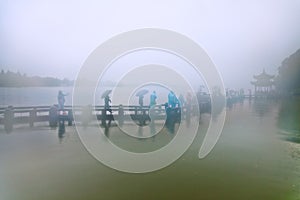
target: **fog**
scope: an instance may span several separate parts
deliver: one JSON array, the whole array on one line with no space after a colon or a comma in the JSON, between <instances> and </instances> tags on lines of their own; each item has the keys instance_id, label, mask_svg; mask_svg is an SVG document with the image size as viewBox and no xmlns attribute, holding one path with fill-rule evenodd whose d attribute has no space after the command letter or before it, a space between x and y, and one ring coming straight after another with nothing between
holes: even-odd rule
<instances>
[{"instance_id":1,"label":"fog","mask_svg":"<svg viewBox=\"0 0 300 200\"><path fill-rule=\"evenodd\" d=\"M82 65L92 51L102 43L117 34L139 28L159 28L172 30L185 35L198 43L207 53L215 64L223 78L226 87L237 89L242 87L251 88L250 82L253 75L261 72L264 67L269 74L275 74L282 60L297 50L300 46L300 28L299 24L300 14L300 2L296 0L236 1L195 1L115 1L58 1L47 0L43 1L28 0L30 1L0 1L0 69L16 71L30 75L51 76L61 78L75 79ZM168 62L169 66L173 67L177 64Z\"/></svg>"}]
</instances>

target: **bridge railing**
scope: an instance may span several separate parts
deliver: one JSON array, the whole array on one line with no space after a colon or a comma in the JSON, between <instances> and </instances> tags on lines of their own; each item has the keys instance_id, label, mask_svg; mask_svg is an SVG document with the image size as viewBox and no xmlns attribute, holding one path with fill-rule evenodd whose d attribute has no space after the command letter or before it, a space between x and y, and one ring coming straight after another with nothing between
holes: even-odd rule
<instances>
[{"instance_id":1,"label":"bridge railing","mask_svg":"<svg viewBox=\"0 0 300 200\"><path fill-rule=\"evenodd\" d=\"M74 116L78 117L78 119L82 119L82 124L87 124L94 119L100 120L102 124L106 124L107 120L111 121L116 120L121 124L128 120L140 121L140 123L145 123L145 121L150 120L149 106L139 106L131 105L127 106L117 105L119 106L114 105L107 109L103 106L73 106L67 105L63 107L65 108L59 110L57 106L53 105L54 106L18 106L14 107L10 106L6 107L0 107L0 124L4 125L6 132L12 132L14 124L29 124L30 127L33 127L35 122L47 122L48 120L50 126L53 127L57 126L58 121L61 120L67 121L70 126L72 125L74 120ZM166 113L164 105L157 105L153 108L151 108L151 112L155 114L155 120L162 120L166 118ZM200 105L201 110L205 111L208 106L205 102ZM182 112L185 113L186 112L186 108L182 106Z\"/></svg>"}]
</instances>

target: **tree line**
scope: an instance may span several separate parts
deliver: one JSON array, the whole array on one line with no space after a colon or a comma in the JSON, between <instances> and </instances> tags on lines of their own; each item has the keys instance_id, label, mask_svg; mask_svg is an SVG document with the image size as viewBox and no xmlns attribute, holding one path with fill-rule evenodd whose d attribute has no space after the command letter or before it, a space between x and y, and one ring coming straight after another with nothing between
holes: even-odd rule
<instances>
[{"instance_id":1,"label":"tree line","mask_svg":"<svg viewBox=\"0 0 300 200\"><path fill-rule=\"evenodd\" d=\"M60 79L51 77L29 76L25 75L27 74L22 74L19 72L12 72L8 70L7 71L1 70L0 77L0 87L52 87L67 86L71 86L73 85L73 81L66 79Z\"/></svg>"},{"instance_id":2,"label":"tree line","mask_svg":"<svg viewBox=\"0 0 300 200\"><path fill-rule=\"evenodd\" d=\"M280 93L284 95L289 94L296 95L300 95L300 49L288 57L284 59L279 68L278 69L278 75L275 80L276 88Z\"/></svg>"}]
</instances>

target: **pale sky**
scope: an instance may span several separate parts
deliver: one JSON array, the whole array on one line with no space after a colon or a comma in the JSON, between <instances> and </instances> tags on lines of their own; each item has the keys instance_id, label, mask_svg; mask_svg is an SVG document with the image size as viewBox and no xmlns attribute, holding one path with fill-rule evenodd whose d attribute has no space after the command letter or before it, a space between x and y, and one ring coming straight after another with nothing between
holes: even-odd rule
<instances>
[{"instance_id":1,"label":"pale sky","mask_svg":"<svg viewBox=\"0 0 300 200\"><path fill-rule=\"evenodd\" d=\"M118 0L102 1L67 1L49 0L39 1L30 0L26 1L2 0L0 4L0 69L16 71L30 75L51 76L61 78L75 79L83 63L92 51L103 42L115 35L138 28L159 28L172 30L188 36L204 48L219 70L227 87L234 88L251 88L250 82L253 74L259 74L264 67L268 73L276 74L278 67L283 59L300 48L300 0L263 0L241 1L233 0L227 1L209 0L179 1L169 0L165 1L157 0L150 1L136 0L116 1Z\"/></svg>"}]
</instances>

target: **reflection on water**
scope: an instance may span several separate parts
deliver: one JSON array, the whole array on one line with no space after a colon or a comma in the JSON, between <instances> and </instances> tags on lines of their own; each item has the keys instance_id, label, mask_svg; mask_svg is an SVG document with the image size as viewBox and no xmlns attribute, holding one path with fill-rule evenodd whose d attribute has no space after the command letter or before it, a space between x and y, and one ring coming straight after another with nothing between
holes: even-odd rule
<instances>
[{"instance_id":1,"label":"reflection on water","mask_svg":"<svg viewBox=\"0 0 300 200\"><path fill-rule=\"evenodd\" d=\"M256 98L258 99L254 99L253 104L254 111L256 112L259 117L264 117L264 115L270 111L270 107L272 102L270 102L270 100L262 98Z\"/></svg>"},{"instance_id":2,"label":"reflection on water","mask_svg":"<svg viewBox=\"0 0 300 200\"><path fill-rule=\"evenodd\" d=\"M296 97L292 97L284 99L283 99L280 105L277 125L280 130L281 128L281 132L284 136L284 139L288 140L293 142L300 143L300 97L294 96Z\"/></svg>"},{"instance_id":3,"label":"reflection on water","mask_svg":"<svg viewBox=\"0 0 300 200\"><path fill-rule=\"evenodd\" d=\"M156 172L140 175L123 173L110 169L92 158L80 142L74 127L65 126L68 137L63 137L63 142L59 143L57 136L57 130L52 130L47 127L36 127L32 129L26 127L16 128L12 134L5 134L4 129L0 128L0 199L22 200L41 199L153 199L228 199L233 200L250 199L295 200L300 198L300 182L299 173L300 159L290 156L290 143L278 139L278 128L288 130L297 129L297 119L299 112L288 114L297 107L290 107L288 103L280 105L276 103L257 101L253 99L250 104L246 99L244 103L235 103L231 109L227 108L227 114L225 126L221 137L213 151L205 158L200 160L197 156L210 121L210 114L202 114L198 135L194 142L187 152L177 161L170 166ZM108 139L120 147L135 152L145 152L152 151L165 145L174 137L165 126L155 137L141 140L120 133L120 129L112 124L110 128L104 129L108 137L103 136L103 140ZM137 134L146 134L155 132L156 126L152 127L150 122L148 129L135 129ZM97 124L92 124L87 127L78 127L84 130L90 128L98 128ZM290 123L291 119L295 123Z\"/></svg>"}]
</instances>

